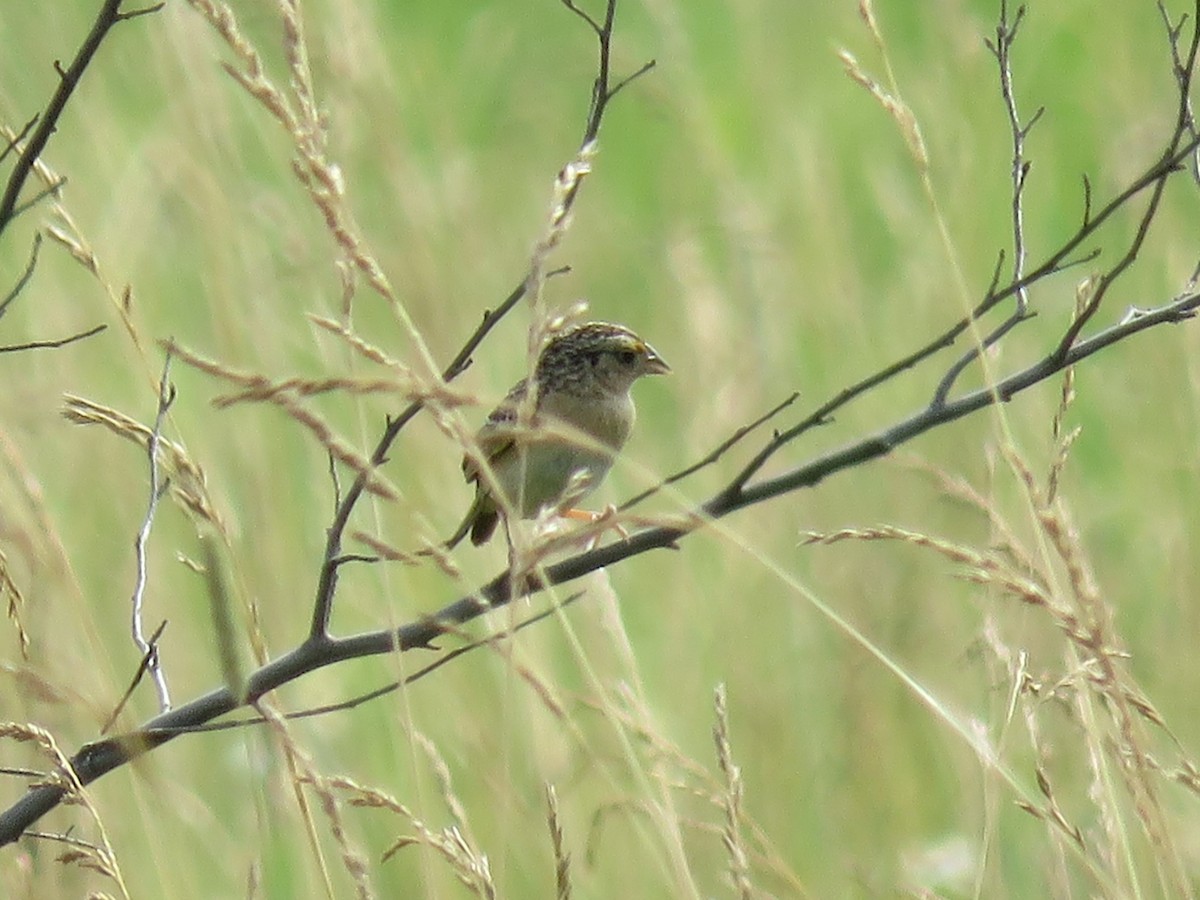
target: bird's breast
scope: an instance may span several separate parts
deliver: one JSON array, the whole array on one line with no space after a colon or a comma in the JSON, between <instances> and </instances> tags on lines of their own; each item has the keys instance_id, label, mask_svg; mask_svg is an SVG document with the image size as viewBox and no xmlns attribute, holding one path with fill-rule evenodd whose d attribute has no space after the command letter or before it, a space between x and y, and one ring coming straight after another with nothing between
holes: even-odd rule
<instances>
[{"instance_id":1,"label":"bird's breast","mask_svg":"<svg viewBox=\"0 0 1200 900\"><path fill-rule=\"evenodd\" d=\"M540 412L571 429L577 429L601 444L615 451L620 450L628 439L634 423L635 409L631 396L627 392L616 396L582 397L572 395L547 397Z\"/></svg>"}]
</instances>

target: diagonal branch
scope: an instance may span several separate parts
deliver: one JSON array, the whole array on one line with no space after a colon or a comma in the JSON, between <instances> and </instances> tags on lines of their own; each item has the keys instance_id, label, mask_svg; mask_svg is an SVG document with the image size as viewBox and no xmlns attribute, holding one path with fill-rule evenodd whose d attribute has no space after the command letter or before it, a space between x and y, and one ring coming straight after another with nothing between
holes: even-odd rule
<instances>
[{"instance_id":1,"label":"diagonal branch","mask_svg":"<svg viewBox=\"0 0 1200 900\"><path fill-rule=\"evenodd\" d=\"M344 638L309 640L250 674L241 697L222 687L150 720L138 732L86 745L69 761L81 787L202 724L208 723L304 675L349 659L431 647L437 638L512 600L656 549L672 547L706 519L717 519L800 489L815 486L828 477L880 457L928 431L1010 399L1112 345L1157 325L1183 322L1200 310L1200 294L1190 293L1158 308L1130 315L1121 322L1071 347L1063 356L1050 355L996 383L938 407L926 407L880 431L781 474L748 487L722 490L678 526L658 526L633 534L627 539L584 552L547 567L537 577L524 574L515 581L508 571L497 576L472 595L461 598L434 614L395 629L375 631ZM15 841L30 826L62 801L67 791L57 784L36 786L0 816L0 845Z\"/></svg>"},{"instance_id":2,"label":"diagonal branch","mask_svg":"<svg viewBox=\"0 0 1200 900\"><path fill-rule=\"evenodd\" d=\"M638 494L621 504L619 511L627 510L656 494L666 487L676 483L715 463L726 453L744 438L792 405L800 396L799 392L793 392L780 403L753 421L741 426L703 458L666 478L656 485Z\"/></svg>"},{"instance_id":3,"label":"diagonal branch","mask_svg":"<svg viewBox=\"0 0 1200 900\"><path fill-rule=\"evenodd\" d=\"M1195 137L1180 145L1182 126L1177 124L1167 149L1159 159L1092 217L1084 220L1078 231L1033 271L1001 289L990 288L987 297L972 313L925 346L844 390L796 425L777 433L725 488L726 499L738 496L745 486L782 447L794 441L813 427L825 421L844 405L953 344L959 335L969 327L972 321L1003 298L1065 268L1069 257L1085 238L1148 187L1153 186L1152 201L1142 215L1139 226L1124 256L1101 277L1098 287L1081 314L1068 326L1058 345L1048 358L1066 358L1086 319L1095 312L1108 288L1132 263L1147 236L1167 180L1180 171L1179 164L1200 146L1200 137ZM960 360L942 380L929 406L933 413L948 405L949 379L961 371ZM1022 320L1010 317L990 337L1001 336ZM1200 28L1198 24L1193 37L1193 53L1188 57L1194 70Z\"/></svg>"},{"instance_id":4,"label":"diagonal branch","mask_svg":"<svg viewBox=\"0 0 1200 900\"><path fill-rule=\"evenodd\" d=\"M47 349L58 348L93 336L106 330L108 326L104 323L63 338L55 339L38 340L19 344L0 346L0 353L17 352L38 349Z\"/></svg>"},{"instance_id":5,"label":"diagonal branch","mask_svg":"<svg viewBox=\"0 0 1200 900\"><path fill-rule=\"evenodd\" d=\"M65 70L59 69L60 81L23 150L18 158L0 199L0 235L18 214L18 199L36 161L42 154L83 74L112 27L122 21L157 11L163 4L124 13L120 12L123 0L105 0L88 35L80 46L70 66Z\"/></svg>"}]
</instances>

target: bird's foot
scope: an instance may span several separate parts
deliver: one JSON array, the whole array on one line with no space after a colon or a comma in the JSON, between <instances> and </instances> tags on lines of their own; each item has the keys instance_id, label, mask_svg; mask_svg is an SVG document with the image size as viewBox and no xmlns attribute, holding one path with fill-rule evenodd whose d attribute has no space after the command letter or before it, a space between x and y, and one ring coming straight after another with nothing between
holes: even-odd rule
<instances>
[{"instance_id":1,"label":"bird's foot","mask_svg":"<svg viewBox=\"0 0 1200 900\"><path fill-rule=\"evenodd\" d=\"M598 512L574 508L563 510L560 514L563 518L567 518L585 522L594 525L615 519L617 512L616 505L608 504L604 509ZM629 533L620 522L613 521L608 525L597 530L587 529L591 532L584 546L586 550L592 550L597 546L605 531L614 530L619 534L622 540L628 539Z\"/></svg>"}]
</instances>

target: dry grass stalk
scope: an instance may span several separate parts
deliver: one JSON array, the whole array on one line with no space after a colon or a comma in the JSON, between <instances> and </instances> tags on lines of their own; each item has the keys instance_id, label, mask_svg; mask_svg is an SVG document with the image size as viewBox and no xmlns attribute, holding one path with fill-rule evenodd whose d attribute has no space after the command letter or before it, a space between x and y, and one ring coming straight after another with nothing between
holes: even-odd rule
<instances>
[{"instance_id":1,"label":"dry grass stalk","mask_svg":"<svg viewBox=\"0 0 1200 900\"><path fill-rule=\"evenodd\" d=\"M159 453L159 462L170 481L170 493L184 509L197 519L214 527L222 536L226 535L224 524L208 496L206 475L201 467L192 460L183 447L160 435L156 442ZM66 393L62 413L67 420L79 425L99 425L148 452L149 444L153 433L151 428L108 406Z\"/></svg>"},{"instance_id":2,"label":"dry grass stalk","mask_svg":"<svg viewBox=\"0 0 1200 900\"><path fill-rule=\"evenodd\" d=\"M99 259L65 205L60 202L55 204L53 211L58 223L47 227L44 233L66 250L100 285L147 368L148 383L157 393L157 380L151 371L146 353L146 345L134 319L134 298L132 288L128 283L118 290L104 274ZM57 177L47 173L42 179Z\"/></svg>"},{"instance_id":3,"label":"dry grass stalk","mask_svg":"<svg viewBox=\"0 0 1200 900\"><path fill-rule=\"evenodd\" d=\"M164 349L187 364L216 377L243 385L247 390L258 391L261 395L257 399L279 408L309 432L334 459L366 478L366 489L377 496L389 500L397 500L399 495L368 459L338 438L324 419L300 403L300 396L292 390L271 390L261 388L266 380L262 375L239 372L213 360L208 359L183 348L174 341L163 341Z\"/></svg>"},{"instance_id":4,"label":"dry grass stalk","mask_svg":"<svg viewBox=\"0 0 1200 900\"><path fill-rule=\"evenodd\" d=\"M720 803L725 815L722 833L722 840L729 858L729 873L740 900L749 900L754 895L749 875L749 863L741 835L741 808L744 789L740 768L734 763L730 739L726 690L724 684L719 684L715 691L715 706L716 722L713 733L717 754L718 765L724 780L724 789Z\"/></svg>"},{"instance_id":5,"label":"dry grass stalk","mask_svg":"<svg viewBox=\"0 0 1200 900\"><path fill-rule=\"evenodd\" d=\"M1044 768L1039 764L1034 768L1039 789L1048 802L1045 807L1040 808L1019 799L1016 805L1036 818L1042 819L1047 818L1051 819L1058 828L1072 838L1079 848L1083 849L1085 845L1082 833L1079 828L1068 822L1060 809L1051 787L1051 784Z\"/></svg>"},{"instance_id":6,"label":"dry grass stalk","mask_svg":"<svg viewBox=\"0 0 1200 900\"><path fill-rule=\"evenodd\" d=\"M375 536L360 530L353 530L350 535L352 539L363 544L383 560L411 566L419 565L427 560L432 560L442 572L452 579L457 580L461 579L461 573L450 554L445 549L441 542L427 544L419 550L414 552L403 551Z\"/></svg>"},{"instance_id":7,"label":"dry grass stalk","mask_svg":"<svg viewBox=\"0 0 1200 900\"><path fill-rule=\"evenodd\" d=\"M399 395L410 400L422 395L414 395L390 379L368 379L337 376L315 379L310 379L293 376L279 381L272 382L264 380L262 384L238 392L221 395L212 400L213 406L221 409L247 402L276 402L279 395L292 394L299 397L309 397L336 392L357 396L378 395Z\"/></svg>"},{"instance_id":8,"label":"dry grass stalk","mask_svg":"<svg viewBox=\"0 0 1200 900\"><path fill-rule=\"evenodd\" d=\"M1034 508L1038 522L1065 569L1080 626L1072 636L1091 674L1086 684L1106 700L1102 707L1116 729L1115 736L1087 731L1096 755L1108 753L1116 764L1148 841L1156 848L1155 859L1164 888L1173 881L1178 889L1188 882L1151 774L1146 738L1137 723L1136 708L1129 698L1138 692L1127 687L1126 655L1113 627L1112 608L1104 600L1061 500L1051 501L1038 490L1031 471L1012 450L1007 455ZM1090 710L1081 709L1081 718L1085 725L1095 721ZM1110 816L1118 817L1114 799ZM1085 702L1082 691L1078 702Z\"/></svg>"},{"instance_id":9,"label":"dry grass stalk","mask_svg":"<svg viewBox=\"0 0 1200 900\"><path fill-rule=\"evenodd\" d=\"M931 475L943 495L960 502L985 518L990 531L988 544L993 556L1004 561L1014 571L1038 580L1048 593L1045 580L1037 575L1040 568L999 508L963 477L954 475L915 458L909 458L904 461L906 466Z\"/></svg>"},{"instance_id":10,"label":"dry grass stalk","mask_svg":"<svg viewBox=\"0 0 1200 900\"><path fill-rule=\"evenodd\" d=\"M529 372L531 376L538 356L546 341L572 318L582 314L583 310L578 302L564 315L552 316L546 310L543 298L543 290L548 274L548 261L555 248L560 244L570 227L572 206L584 179L590 173L597 146L594 140L581 146L575 157L560 170L554 181L550 211L545 230L532 252L526 283L526 294L531 314L531 324L528 334ZM530 391L529 404L536 400Z\"/></svg>"},{"instance_id":11,"label":"dry grass stalk","mask_svg":"<svg viewBox=\"0 0 1200 900\"><path fill-rule=\"evenodd\" d=\"M347 284L349 270L359 273L392 310L418 349L428 379L437 380L437 369L422 336L392 288L384 272L359 235L359 230L345 202L345 183L340 167L327 158L327 124L320 112L311 75L299 6L292 0L279 0L285 54L288 62L290 98L269 79L257 50L242 34L228 5L210 0L189 0L193 8L205 18L235 55L237 63L224 63L224 70L279 123L291 139L296 153L291 169L308 194L348 266L336 264L343 282L342 307L348 315L354 293L353 286Z\"/></svg>"},{"instance_id":12,"label":"dry grass stalk","mask_svg":"<svg viewBox=\"0 0 1200 900\"><path fill-rule=\"evenodd\" d=\"M969 547L893 526L879 526L874 528L844 529L831 533L803 532L800 536L802 545L829 545L849 540L860 541L899 541L932 550L947 559L964 567L958 576L970 582L998 587L1021 603L1049 608L1066 631L1078 631L1078 622L1074 615L1057 605L1046 584L1033 573L1016 570L1005 555L995 552L982 553Z\"/></svg>"},{"instance_id":13,"label":"dry grass stalk","mask_svg":"<svg viewBox=\"0 0 1200 900\"><path fill-rule=\"evenodd\" d=\"M561 722L568 722L570 717L566 707L554 686L537 672L516 658L514 645L509 631L504 631L491 636L487 641L488 646L502 658L512 669L513 673L529 687L549 713Z\"/></svg>"},{"instance_id":14,"label":"dry grass stalk","mask_svg":"<svg viewBox=\"0 0 1200 900\"><path fill-rule=\"evenodd\" d=\"M342 339L361 356L368 361L392 370L401 378L412 379L413 375L410 368L392 357L380 348L368 342L355 333L349 326L326 317L310 313L308 317L310 322L322 329Z\"/></svg>"},{"instance_id":15,"label":"dry grass stalk","mask_svg":"<svg viewBox=\"0 0 1200 900\"><path fill-rule=\"evenodd\" d=\"M1108 773L1115 768L1153 853L1160 886L1169 894L1187 884L1152 774L1162 772L1149 753L1139 718L1171 735L1161 715L1129 678L1126 654L1115 631L1112 608L1104 599L1058 491L1059 478L1078 430L1068 431L1064 425L1074 394L1074 379L1068 374L1063 381L1053 425L1056 447L1046 491L1040 489L1030 469L1011 447L1003 453L1033 511L1035 524L1049 551L1036 556L1025 549L996 506L963 481L939 474L942 489L985 514L1001 542L987 552L892 526L803 535L803 543L830 544L846 540L894 540L929 549L963 567L958 576L1044 610L1068 641L1069 672L1052 685L1042 685L1028 673L1026 653L1009 648L991 617L984 626L984 640L1013 680L1005 715L1005 728L1018 707L1023 711L1026 730L1036 755L1035 776L1045 804L1018 801L1021 808L1052 826L1052 833L1062 834L1104 872L1132 891L1139 883L1121 800ZM1082 828L1070 820L1054 790L1046 760L1052 756L1040 734L1039 709L1043 699L1065 701L1063 708L1081 724L1094 783L1090 794L1106 839L1097 848L1086 847ZM1185 762L1168 776L1187 785L1192 764Z\"/></svg>"},{"instance_id":16,"label":"dry grass stalk","mask_svg":"<svg viewBox=\"0 0 1200 900\"><path fill-rule=\"evenodd\" d=\"M552 847L555 863L556 900L570 900L572 890L570 872L570 854L566 850L563 830L559 813L557 793L552 784L545 784L547 807L547 821L551 837Z\"/></svg>"},{"instance_id":17,"label":"dry grass stalk","mask_svg":"<svg viewBox=\"0 0 1200 900\"><path fill-rule=\"evenodd\" d=\"M601 699L579 698L580 704L605 716L611 716L650 752L652 768L658 770L679 772L684 777L665 781L671 790L686 793L725 812L728 791L724 782L715 778L707 766L691 758L665 736L652 728L646 715L632 710L637 701L629 690L618 691L617 697ZM746 849L747 859L762 871L769 872L795 896L809 896L809 892L787 859L774 845L764 828L744 811L739 810L739 822L752 838L752 846ZM585 845L585 857L590 865L595 863L602 826L612 815L630 813L652 815L648 807L637 802L622 800L603 805L593 813ZM724 840L724 828L704 823L685 823L702 832Z\"/></svg>"},{"instance_id":18,"label":"dry grass stalk","mask_svg":"<svg viewBox=\"0 0 1200 900\"><path fill-rule=\"evenodd\" d=\"M430 847L449 864L456 877L474 894L487 900L495 900L496 891L487 857L477 852L454 825L440 831L430 827L406 806L389 795L375 789L364 787L346 777L331 777L326 780L329 787L350 794L348 802L356 807L388 810L406 819L416 831L416 835L400 837L383 853L382 860L386 861L398 852L408 847L418 845Z\"/></svg>"},{"instance_id":19,"label":"dry grass stalk","mask_svg":"<svg viewBox=\"0 0 1200 900\"><path fill-rule=\"evenodd\" d=\"M340 809L330 781L319 773L312 761L293 739L284 718L268 703L260 700L254 704L284 748L294 788L309 835L310 842L325 879L327 896L335 896L317 840L311 814L303 793L303 785L309 785L317 796L322 810L329 824L329 830L339 850L343 866L355 886L356 895L362 900L371 900L374 896L370 883L366 858L351 845Z\"/></svg>"},{"instance_id":20,"label":"dry grass stalk","mask_svg":"<svg viewBox=\"0 0 1200 900\"><path fill-rule=\"evenodd\" d=\"M1073 366L1064 369L1058 406L1052 419L1052 434L1055 444L1055 452L1050 465L1046 493L1046 503L1053 503L1057 497L1061 473L1065 467L1071 448L1081 433L1081 426L1066 430L1065 421L1075 397L1075 371ZM1086 279L1077 286L1074 311L1074 316L1078 317L1089 305L1099 285L1099 280L1095 277Z\"/></svg>"},{"instance_id":21,"label":"dry grass stalk","mask_svg":"<svg viewBox=\"0 0 1200 900\"><path fill-rule=\"evenodd\" d=\"M910 108L898 96L884 88L881 84L864 70L854 55L844 48L838 54L849 77L867 90L892 118L899 129L920 172L925 175L929 169L929 155L917 119Z\"/></svg>"},{"instance_id":22,"label":"dry grass stalk","mask_svg":"<svg viewBox=\"0 0 1200 900\"><path fill-rule=\"evenodd\" d=\"M654 814L648 801L632 800L613 801L598 805L593 812L585 842L585 860L587 868L595 866L599 855L600 840L610 818L626 819L634 815L641 815L649 820L653 820Z\"/></svg>"},{"instance_id":23,"label":"dry grass stalk","mask_svg":"<svg viewBox=\"0 0 1200 900\"><path fill-rule=\"evenodd\" d=\"M19 588L10 573L7 557L0 548L0 597L7 597L7 614L16 629L22 658L27 660L30 641L22 620L21 613L24 603L24 599Z\"/></svg>"},{"instance_id":24,"label":"dry grass stalk","mask_svg":"<svg viewBox=\"0 0 1200 900\"><path fill-rule=\"evenodd\" d=\"M30 568L45 561L55 573L70 572L69 556L46 505L46 497L41 483L30 468L18 446L7 433L0 433L0 457L10 473L9 482L17 491L20 500L32 516L36 527L30 530L18 527L15 505L11 501L6 503L8 520L4 540L12 542L29 562Z\"/></svg>"},{"instance_id":25,"label":"dry grass stalk","mask_svg":"<svg viewBox=\"0 0 1200 900\"><path fill-rule=\"evenodd\" d=\"M423 734L416 732L412 735L414 741L424 753L439 790L442 800L454 823L453 827L464 835L469 844L475 844L476 840L469 826L466 810L454 789L449 767L433 742Z\"/></svg>"},{"instance_id":26,"label":"dry grass stalk","mask_svg":"<svg viewBox=\"0 0 1200 900\"><path fill-rule=\"evenodd\" d=\"M270 401L275 395L290 392L303 397L338 391L354 395L390 394L410 402L419 402L435 407L441 411L475 403L475 398L456 392L439 379L420 378L410 368L387 354L381 349L361 338L349 327L322 316L309 314L309 320L322 329L341 338L362 357L395 373L393 378L366 379L346 377L332 377L320 379L290 378L276 381L260 374L237 372L221 364L195 356L189 361L211 374L241 385L242 390L216 398L213 402L219 409L241 402Z\"/></svg>"}]
</instances>

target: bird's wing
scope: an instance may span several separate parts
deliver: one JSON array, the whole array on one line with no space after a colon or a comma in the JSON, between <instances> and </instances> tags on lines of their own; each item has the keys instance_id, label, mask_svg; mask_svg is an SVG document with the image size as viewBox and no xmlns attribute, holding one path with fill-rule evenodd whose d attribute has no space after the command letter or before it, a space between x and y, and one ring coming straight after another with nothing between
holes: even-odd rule
<instances>
[{"instance_id":1,"label":"bird's wing","mask_svg":"<svg viewBox=\"0 0 1200 900\"><path fill-rule=\"evenodd\" d=\"M489 415L485 423L476 434L476 440L489 465L494 467L507 454L511 452L516 443L513 427L517 421L520 406L526 397L527 389L527 381L523 378L508 393L504 399ZM478 481L479 469L474 459L469 454L464 456L462 463L464 478L469 482Z\"/></svg>"}]
</instances>

